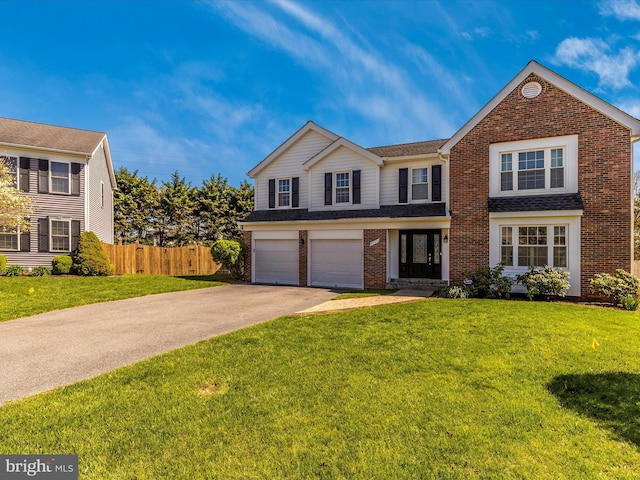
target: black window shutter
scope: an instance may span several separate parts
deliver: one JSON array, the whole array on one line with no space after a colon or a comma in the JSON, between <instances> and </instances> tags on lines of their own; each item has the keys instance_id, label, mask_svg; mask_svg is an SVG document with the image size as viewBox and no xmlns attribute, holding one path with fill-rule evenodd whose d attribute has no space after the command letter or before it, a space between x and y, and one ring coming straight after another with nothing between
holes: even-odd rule
<instances>
[{"instance_id":1,"label":"black window shutter","mask_svg":"<svg viewBox=\"0 0 640 480\"><path fill-rule=\"evenodd\" d=\"M332 196L333 198L332 189L332 180L333 174L331 173L325 173L324 188L325 197L324 202L325 205L332 205Z\"/></svg>"},{"instance_id":2,"label":"black window shutter","mask_svg":"<svg viewBox=\"0 0 640 480\"><path fill-rule=\"evenodd\" d=\"M432 168L432 201L442 201L441 182L441 165L433 165Z\"/></svg>"},{"instance_id":3,"label":"black window shutter","mask_svg":"<svg viewBox=\"0 0 640 480\"><path fill-rule=\"evenodd\" d=\"M80 195L80 178L81 164L77 163L71 163L71 195L78 196Z\"/></svg>"},{"instance_id":4,"label":"black window shutter","mask_svg":"<svg viewBox=\"0 0 640 480\"><path fill-rule=\"evenodd\" d=\"M292 183L291 187L292 191L291 205L294 209L295 208L299 207L299 177L293 177L292 179Z\"/></svg>"},{"instance_id":5,"label":"black window shutter","mask_svg":"<svg viewBox=\"0 0 640 480\"><path fill-rule=\"evenodd\" d=\"M30 162L30 158L20 157L19 164L19 189L24 192L30 192L29 188Z\"/></svg>"},{"instance_id":6,"label":"black window shutter","mask_svg":"<svg viewBox=\"0 0 640 480\"><path fill-rule=\"evenodd\" d=\"M38 220L38 252L49 252L49 218L42 218Z\"/></svg>"},{"instance_id":7,"label":"black window shutter","mask_svg":"<svg viewBox=\"0 0 640 480\"><path fill-rule=\"evenodd\" d=\"M400 168L399 171L399 203L408 203L408 168Z\"/></svg>"},{"instance_id":8,"label":"black window shutter","mask_svg":"<svg viewBox=\"0 0 640 480\"><path fill-rule=\"evenodd\" d=\"M355 170L351 173L353 173L353 178L352 201L353 204L361 204L361 170Z\"/></svg>"},{"instance_id":9,"label":"black window shutter","mask_svg":"<svg viewBox=\"0 0 640 480\"><path fill-rule=\"evenodd\" d=\"M19 238L20 244L20 252L30 252L30 233L28 232L22 232L20 235L20 240Z\"/></svg>"},{"instance_id":10,"label":"black window shutter","mask_svg":"<svg viewBox=\"0 0 640 480\"><path fill-rule=\"evenodd\" d=\"M38 193L49 193L49 177L48 173L49 169L49 164L48 160L39 159L38 170Z\"/></svg>"},{"instance_id":11,"label":"black window shutter","mask_svg":"<svg viewBox=\"0 0 640 480\"><path fill-rule=\"evenodd\" d=\"M80 221L75 220L71 220L71 251L75 251L78 247L79 238L80 234Z\"/></svg>"},{"instance_id":12,"label":"black window shutter","mask_svg":"<svg viewBox=\"0 0 640 480\"><path fill-rule=\"evenodd\" d=\"M268 184L268 191L269 195L268 206L270 208L275 208L275 179L269 179Z\"/></svg>"}]
</instances>

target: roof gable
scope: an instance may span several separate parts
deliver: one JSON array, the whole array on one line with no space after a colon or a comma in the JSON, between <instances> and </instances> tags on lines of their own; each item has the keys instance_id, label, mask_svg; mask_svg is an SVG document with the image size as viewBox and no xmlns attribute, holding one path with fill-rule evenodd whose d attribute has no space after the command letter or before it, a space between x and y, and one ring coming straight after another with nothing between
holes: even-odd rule
<instances>
[{"instance_id":1,"label":"roof gable","mask_svg":"<svg viewBox=\"0 0 640 480\"><path fill-rule=\"evenodd\" d=\"M307 133L311 131L315 132L327 138L332 142L338 139L338 136L311 121L309 121L291 136L269 155L251 170L247 174L250 178L254 178L259 173L266 167L285 152Z\"/></svg>"},{"instance_id":2,"label":"roof gable","mask_svg":"<svg viewBox=\"0 0 640 480\"><path fill-rule=\"evenodd\" d=\"M341 137L336 140L303 164L304 169L308 170L313 166L329 156L332 153L338 149L343 147L372 162L381 167L383 166L383 162L382 158L376 155L354 143L342 137Z\"/></svg>"},{"instance_id":3,"label":"roof gable","mask_svg":"<svg viewBox=\"0 0 640 480\"><path fill-rule=\"evenodd\" d=\"M632 137L640 136L640 120L635 118L601 99L543 66L532 60L495 96L441 147L441 153L449 154L451 149L518 86L522 82L530 75L534 74L575 98L608 117L630 129Z\"/></svg>"}]
</instances>

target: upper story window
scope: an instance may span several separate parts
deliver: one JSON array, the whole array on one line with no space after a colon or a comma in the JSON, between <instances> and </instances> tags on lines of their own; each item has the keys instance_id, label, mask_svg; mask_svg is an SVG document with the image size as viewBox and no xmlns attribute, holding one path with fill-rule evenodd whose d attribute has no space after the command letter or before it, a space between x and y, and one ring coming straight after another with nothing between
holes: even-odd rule
<instances>
[{"instance_id":1,"label":"upper story window","mask_svg":"<svg viewBox=\"0 0 640 480\"><path fill-rule=\"evenodd\" d=\"M52 161L50 164L51 193L61 193L66 194L70 193L69 187L70 183L70 172L69 167L71 166L67 163L56 162Z\"/></svg>"},{"instance_id":2,"label":"upper story window","mask_svg":"<svg viewBox=\"0 0 640 480\"><path fill-rule=\"evenodd\" d=\"M543 193L577 192L577 135L557 137L490 145L490 172L491 177L490 196L511 195L527 195Z\"/></svg>"},{"instance_id":3,"label":"upper story window","mask_svg":"<svg viewBox=\"0 0 640 480\"><path fill-rule=\"evenodd\" d=\"M278 207L289 207L291 204L290 200L291 188L291 179L278 179Z\"/></svg>"},{"instance_id":4,"label":"upper story window","mask_svg":"<svg viewBox=\"0 0 640 480\"><path fill-rule=\"evenodd\" d=\"M412 171L412 184L411 188L412 196L412 200L424 200L428 199L428 168L413 168Z\"/></svg>"},{"instance_id":5,"label":"upper story window","mask_svg":"<svg viewBox=\"0 0 640 480\"><path fill-rule=\"evenodd\" d=\"M350 203L351 201L350 172L341 172L335 174L336 181L335 184L335 203Z\"/></svg>"}]
</instances>

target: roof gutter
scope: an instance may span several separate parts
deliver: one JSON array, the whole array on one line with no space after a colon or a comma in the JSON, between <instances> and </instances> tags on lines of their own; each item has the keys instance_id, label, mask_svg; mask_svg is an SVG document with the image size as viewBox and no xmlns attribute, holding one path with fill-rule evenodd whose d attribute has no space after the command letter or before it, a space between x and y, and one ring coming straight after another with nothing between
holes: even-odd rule
<instances>
[{"instance_id":1,"label":"roof gutter","mask_svg":"<svg viewBox=\"0 0 640 480\"><path fill-rule=\"evenodd\" d=\"M0 142L0 145L5 146L12 148L17 148L27 150L38 150L56 153L70 155L83 156L86 158L92 156L92 152L80 152L43 147L31 145L27 145L8 143Z\"/></svg>"}]
</instances>

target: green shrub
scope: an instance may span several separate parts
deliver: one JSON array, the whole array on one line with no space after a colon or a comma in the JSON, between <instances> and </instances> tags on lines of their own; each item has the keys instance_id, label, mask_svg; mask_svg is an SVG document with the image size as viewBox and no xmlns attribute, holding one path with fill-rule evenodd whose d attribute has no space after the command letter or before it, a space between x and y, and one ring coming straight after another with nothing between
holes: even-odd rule
<instances>
[{"instance_id":1,"label":"green shrub","mask_svg":"<svg viewBox=\"0 0 640 480\"><path fill-rule=\"evenodd\" d=\"M32 269L31 275L36 277L45 276L50 274L50 270L47 267L43 266L38 266Z\"/></svg>"},{"instance_id":2,"label":"green shrub","mask_svg":"<svg viewBox=\"0 0 640 480\"><path fill-rule=\"evenodd\" d=\"M469 298L470 294L469 290L466 286L455 285L446 287L441 293L440 296L444 298Z\"/></svg>"},{"instance_id":3,"label":"green shrub","mask_svg":"<svg viewBox=\"0 0 640 480\"><path fill-rule=\"evenodd\" d=\"M595 275L590 281L590 289L592 293L595 293L611 299L615 305L620 304L624 297L636 298L640 287L640 279L637 277L621 269L617 269L614 275L604 273Z\"/></svg>"},{"instance_id":4,"label":"green shrub","mask_svg":"<svg viewBox=\"0 0 640 480\"><path fill-rule=\"evenodd\" d=\"M115 267L110 263L106 253L102 247L101 242L93 232L87 231L81 234L78 243L78 250L74 252L73 259L72 272L82 276L104 276L113 275L115 271Z\"/></svg>"},{"instance_id":5,"label":"green shrub","mask_svg":"<svg viewBox=\"0 0 640 480\"><path fill-rule=\"evenodd\" d=\"M509 298L514 280L509 277L501 275L504 269L504 264L499 264L492 268L488 267L479 267L472 271L463 272L464 276L473 281L468 287L468 291L471 297L490 298Z\"/></svg>"},{"instance_id":6,"label":"green shrub","mask_svg":"<svg viewBox=\"0 0 640 480\"><path fill-rule=\"evenodd\" d=\"M569 279L569 272L556 269L547 265L540 269L535 267L531 267L530 271L522 275L517 275L517 282L523 285L527 290L527 296L531 301L535 296L540 296L549 299L552 297L564 297L570 286Z\"/></svg>"},{"instance_id":7,"label":"green shrub","mask_svg":"<svg viewBox=\"0 0 640 480\"><path fill-rule=\"evenodd\" d=\"M73 260L70 256L66 255L61 255L53 258L52 263L52 273L55 275L69 274L71 270Z\"/></svg>"},{"instance_id":8,"label":"green shrub","mask_svg":"<svg viewBox=\"0 0 640 480\"><path fill-rule=\"evenodd\" d=\"M636 311L640 305L640 299L636 297L623 297L621 300L621 305L623 309L630 311Z\"/></svg>"},{"instance_id":9,"label":"green shrub","mask_svg":"<svg viewBox=\"0 0 640 480\"><path fill-rule=\"evenodd\" d=\"M225 268L236 278L241 278L242 274L242 262L244 254L244 244L234 240L225 240L221 239L216 241L211 248L211 254L214 261L220 264Z\"/></svg>"},{"instance_id":10,"label":"green shrub","mask_svg":"<svg viewBox=\"0 0 640 480\"><path fill-rule=\"evenodd\" d=\"M6 267L7 261L7 257L3 255L0 255L0 274L4 273Z\"/></svg>"},{"instance_id":11,"label":"green shrub","mask_svg":"<svg viewBox=\"0 0 640 480\"><path fill-rule=\"evenodd\" d=\"M5 268L5 270L4 274L9 277L21 276L25 273L23 267L16 265L10 265Z\"/></svg>"}]
</instances>

